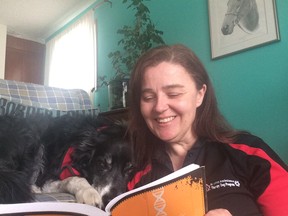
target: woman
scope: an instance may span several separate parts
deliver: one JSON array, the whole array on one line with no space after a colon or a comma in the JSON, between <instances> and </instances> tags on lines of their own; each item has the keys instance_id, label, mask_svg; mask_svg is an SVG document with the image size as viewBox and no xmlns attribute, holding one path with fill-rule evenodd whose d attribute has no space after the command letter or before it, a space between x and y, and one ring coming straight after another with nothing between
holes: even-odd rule
<instances>
[{"instance_id":1,"label":"woman","mask_svg":"<svg viewBox=\"0 0 288 216\"><path fill-rule=\"evenodd\" d=\"M162 177L191 163L195 163L206 167L206 176L208 203L208 211L206 216L219 215L263 215L273 216L288 215L288 178L287 165L259 138L244 132L234 130L219 112L214 91L207 73L201 62L191 50L182 45L163 46L152 49L140 57L131 75L130 84L130 128L134 141L135 163L138 171L128 186L129 190L138 187ZM222 182L232 183L230 187L223 187Z\"/></svg>"}]
</instances>

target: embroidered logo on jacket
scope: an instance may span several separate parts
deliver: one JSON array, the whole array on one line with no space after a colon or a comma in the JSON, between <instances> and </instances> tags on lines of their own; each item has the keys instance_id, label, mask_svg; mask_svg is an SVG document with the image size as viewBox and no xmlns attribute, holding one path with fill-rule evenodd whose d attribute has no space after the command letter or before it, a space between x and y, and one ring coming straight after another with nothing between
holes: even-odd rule
<instances>
[{"instance_id":1,"label":"embroidered logo on jacket","mask_svg":"<svg viewBox=\"0 0 288 216\"><path fill-rule=\"evenodd\" d=\"M212 183L208 184L206 184L206 188L207 192L211 190L220 189L218 188L233 187L240 187L240 182L238 180L234 180L224 179L222 180L216 181Z\"/></svg>"}]
</instances>

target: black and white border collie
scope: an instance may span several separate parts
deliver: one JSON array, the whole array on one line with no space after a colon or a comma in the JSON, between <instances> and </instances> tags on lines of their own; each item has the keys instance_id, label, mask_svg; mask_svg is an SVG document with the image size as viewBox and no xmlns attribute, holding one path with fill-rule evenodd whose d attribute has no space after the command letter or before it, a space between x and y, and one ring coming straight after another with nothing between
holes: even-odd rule
<instances>
[{"instance_id":1,"label":"black and white border collie","mask_svg":"<svg viewBox=\"0 0 288 216\"><path fill-rule=\"evenodd\" d=\"M124 192L132 170L131 157L131 151L127 134L127 127L122 123L117 123L109 121L100 117L95 118L82 116L76 117L64 116L57 118L35 117L25 118L21 118L9 116L0 116L0 204L10 203L29 202L34 200L34 193L67 192L73 194L78 202L97 206L103 208L114 197Z\"/></svg>"}]
</instances>

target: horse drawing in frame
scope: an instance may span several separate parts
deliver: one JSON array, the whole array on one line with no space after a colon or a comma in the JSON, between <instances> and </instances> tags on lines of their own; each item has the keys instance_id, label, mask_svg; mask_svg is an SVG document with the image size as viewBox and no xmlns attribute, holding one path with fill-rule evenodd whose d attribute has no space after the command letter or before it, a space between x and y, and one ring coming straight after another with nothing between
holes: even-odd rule
<instances>
[{"instance_id":1,"label":"horse drawing in frame","mask_svg":"<svg viewBox=\"0 0 288 216\"><path fill-rule=\"evenodd\" d=\"M244 32L248 33L252 33L258 29L259 25L259 15L256 0L229 0L227 4L227 9L222 25L221 30L223 34L224 35L228 35L232 34L234 29L235 25L239 26Z\"/></svg>"}]
</instances>

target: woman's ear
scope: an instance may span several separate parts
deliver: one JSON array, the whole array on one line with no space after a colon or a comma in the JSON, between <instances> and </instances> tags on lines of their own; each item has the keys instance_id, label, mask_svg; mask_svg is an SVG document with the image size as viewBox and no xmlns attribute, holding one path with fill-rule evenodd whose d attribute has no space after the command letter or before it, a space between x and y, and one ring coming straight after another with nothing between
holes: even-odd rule
<instances>
[{"instance_id":1,"label":"woman's ear","mask_svg":"<svg viewBox=\"0 0 288 216\"><path fill-rule=\"evenodd\" d=\"M199 91L198 89L197 98L197 105L196 103L197 107L201 106L202 103L205 96L206 91L207 89L207 87L204 83L202 87Z\"/></svg>"}]
</instances>

